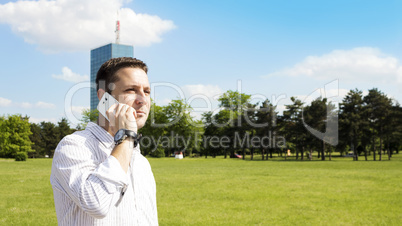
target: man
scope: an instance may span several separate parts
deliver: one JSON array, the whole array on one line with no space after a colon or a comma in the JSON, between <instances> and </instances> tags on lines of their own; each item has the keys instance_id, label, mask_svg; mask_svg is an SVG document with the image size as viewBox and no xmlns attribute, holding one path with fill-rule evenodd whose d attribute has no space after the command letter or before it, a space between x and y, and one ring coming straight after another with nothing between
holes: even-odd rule
<instances>
[{"instance_id":1,"label":"man","mask_svg":"<svg viewBox=\"0 0 402 226\"><path fill-rule=\"evenodd\" d=\"M125 57L111 59L102 65L97 74L96 82L98 99L101 99L106 91L120 102L112 106L106 113L111 122L107 121L100 113L97 124L90 122L84 131L78 131L62 139L55 150L52 167L52 171L50 179L54 193L55 206L59 225L158 225L156 201L156 189L154 177L147 159L141 155L138 143L137 130L143 127L148 117L150 106L150 87L147 75L147 65L138 59Z\"/></svg>"}]
</instances>

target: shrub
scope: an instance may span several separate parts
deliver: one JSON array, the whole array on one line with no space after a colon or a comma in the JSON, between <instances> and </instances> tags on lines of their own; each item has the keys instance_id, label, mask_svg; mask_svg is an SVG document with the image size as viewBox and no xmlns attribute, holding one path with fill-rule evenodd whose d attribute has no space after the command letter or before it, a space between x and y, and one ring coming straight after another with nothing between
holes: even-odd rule
<instances>
[{"instance_id":1,"label":"shrub","mask_svg":"<svg viewBox=\"0 0 402 226\"><path fill-rule=\"evenodd\" d=\"M163 148L159 147L153 152L152 152L149 154L150 156L160 158L165 157L165 152Z\"/></svg>"},{"instance_id":2,"label":"shrub","mask_svg":"<svg viewBox=\"0 0 402 226\"><path fill-rule=\"evenodd\" d=\"M17 152L15 156L15 160L18 161L26 161L28 157L27 153L25 152Z\"/></svg>"}]
</instances>

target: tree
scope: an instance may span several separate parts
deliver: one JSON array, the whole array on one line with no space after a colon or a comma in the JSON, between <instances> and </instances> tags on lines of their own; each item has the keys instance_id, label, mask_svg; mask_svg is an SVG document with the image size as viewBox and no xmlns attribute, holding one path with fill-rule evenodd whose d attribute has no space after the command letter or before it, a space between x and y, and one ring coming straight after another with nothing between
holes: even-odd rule
<instances>
[{"instance_id":1,"label":"tree","mask_svg":"<svg viewBox=\"0 0 402 226\"><path fill-rule=\"evenodd\" d=\"M306 124L320 132L324 132L324 122L326 110L325 106L326 108L325 102L326 104L326 99L321 99L320 97L315 100L312 101L310 105L306 106L303 111L303 119ZM319 140L310 133L306 133L308 134L307 139L307 145L309 149L309 159L312 160L312 152L315 150L319 150L321 145L321 141Z\"/></svg>"},{"instance_id":2,"label":"tree","mask_svg":"<svg viewBox=\"0 0 402 226\"><path fill-rule=\"evenodd\" d=\"M140 142L141 148L145 155L156 157L170 156L171 153L175 151L181 151L188 155L191 155L192 151L196 149L198 144L197 140L197 132L201 137L202 125L199 121L195 121L190 114L191 108L184 100L174 100L166 106L159 106L153 103L151 106L149 118L144 126L140 131L143 135L143 137Z\"/></svg>"},{"instance_id":3,"label":"tree","mask_svg":"<svg viewBox=\"0 0 402 226\"><path fill-rule=\"evenodd\" d=\"M244 134L248 133L252 140L257 133L258 129L259 129L265 125L264 123L258 123L258 114L261 109L260 107L257 107L258 103L257 104L253 104L249 103L247 107L247 109L242 116L244 118L241 120L247 122L245 123L241 126L242 133ZM254 152L256 148L255 146L257 146L258 147L262 145L260 144L255 145L254 143L250 142L247 144L247 148L251 149L250 150L250 160L253 160L254 156ZM243 151L243 161L245 158L246 152L246 148L244 146L242 147Z\"/></svg>"},{"instance_id":4,"label":"tree","mask_svg":"<svg viewBox=\"0 0 402 226\"><path fill-rule=\"evenodd\" d=\"M392 154L392 150L396 150L398 154L400 149L402 148L402 108L398 102L396 102L392 109L391 118L392 118L392 122L390 122L392 126L391 128L392 132L390 142L390 146L391 152Z\"/></svg>"},{"instance_id":5,"label":"tree","mask_svg":"<svg viewBox=\"0 0 402 226\"><path fill-rule=\"evenodd\" d=\"M253 157L254 147L251 145L250 140L250 136L253 137L255 133L256 117L256 106L255 104L247 103L247 105L242 112L239 113L236 120L234 120L234 124L237 135L235 133L235 138L236 146L237 148L237 143L238 143L241 149L242 155L242 159L245 160L247 150L251 148L251 161Z\"/></svg>"},{"instance_id":6,"label":"tree","mask_svg":"<svg viewBox=\"0 0 402 226\"><path fill-rule=\"evenodd\" d=\"M29 138L31 134L29 121L29 117L23 117L17 114L18 115L10 115L6 117L0 117L0 157L11 158L16 158L24 160L24 158L20 156L25 156L29 153L34 151L31 148L31 142Z\"/></svg>"},{"instance_id":7,"label":"tree","mask_svg":"<svg viewBox=\"0 0 402 226\"><path fill-rule=\"evenodd\" d=\"M30 139L32 143L32 148L35 152L30 154L30 157L43 157L47 155L49 157L53 156L54 151L57 145L62 138L72 133L74 130L69 127L69 124L66 118L62 118L56 125L50 122L42 122L38 124L34 123L30 123L30 129L32 133L30 136Z\"/></svg>"},{"instance_id":8,"label":"tree","mask_svg":"<svg viewBox=\"0 0 402 226\"><path fill-rule=\"evenodd\" d=\"M306 137L306 131L303 125L302 120L302 114L303 102L295 97L291 97L292 104L286 105L286 109L283 113L284 128L286 139L289 142L294 144L296 155L296 159L298 159L299 151L301 152L301 160L305 159L304 158L304 152Z\"/></svg>"},{"instance_id":9,"label":"tree","mask_svg":"<svg viewBox=\"0 0 402 226\"><path fill-rule=\"evenodd\" d=\"M223 130L226 134L225 135L229 137L232 142L236 142L236 136L241 137L245 137L248 132L248 122L243 122L245 118L244 114L250 106L250 101L251 95L240 93L237 91L228 90L218 99L220 103L219 106L224 109L220 110L226 111L223 114L228 123L226 128ZM235 149L234 145L230 152L230 157L234 158ZM245 155L245 148L242 144L243 156L243 160Z\"/></svg>"},{"instance_id":10,"label":"tree","mask_svg":"<svg viewBox=\"0 0 402 226\"><path fill-rule=\"evenodd\" d=\"M389 115L386 120L385 125L386 142L387 144L388 155L389 161L391 158L394 150L398 150L400 147L402 139L402 109L398 102L394 100L394 103L390 110Z\"/></svg>"},{"instance_id":11,"label":"tree","mask_svg":"<svg viewBox=\"0 0 402 226\"><path fill-rule=\"evenodd\" d=\"M246 110L250 100L251 96L251 95L240 93L236 91L229 90L226 92L218 99L220 103L220 107L231 110L238 114L244 112L242 111Z\"/></svg>"},{"instance_id":12,"label":"tree","mask_svg":"<svg viewBox=\"0 0 402 226\"><path fill-rule=\"evenodd\" d=\"M211 143L211 138L219 135L222 128L217 126L214 122L215 117L217 116L214 116L212 111L209 111L202 114L203 122L204 125L203 142L204 145L201 147L202 151L205 156L205 158L212 152L216 153L216 149L213 143ZM226 149L225 152L224 150L226 159Z\"/></svg>"},{"instance_id":13,"label":"tree","mask_svg":"<svg viewBox=\"0 0 402 226\"><path fill-rule=\"evenodd\" d=\"M84 109L82 112L82 119L80 119L81 123L79 125L78 124L76 129L79 130L84 130L89 122L96 122L98 118L99 114L99 111L96 109L91 110L89 109Z\"/></svg>"},{"instance_id":14,"label":"tree","mask_svg":"<svg viewBox=\"0 0 402 226\"><path fill-rule=\"evenodd\" d=\"M43 156L48 155L46 156L52 157L54 153L54 151L58 144L60 135L58 130L56 126L51 122L44 122L44 121L40 123L41 131L41 137L43 141L44 145L44 149L41 151L44 151L40 154Z\"/></svg>"},{"instance_id":15,"label":"tree","mask_svg":"<svg viewBox=\"0 0 402 226\"><path fill-rule=\"evenodd\" d=\"M166 135L166 127L169 121L164 111L163 107L159 106L152 102L149 116L143 128L138 131L142 134L142 139L140 140L141 150L144 155L149 155L155 157L165 157L165 151L159 139Z\"/></svg>"},{"instance_id":16,"label":"tree","mask_svg":"<svg viewBox=\"0 0 402 226\"><path fill-rule=\"evenodd\" d=\"M273 143L272 139L274 134L275 136L278 131L277 122L277 118L276 106L272 106L274 105L267 99L263 102L262 102L259 108L256 113L256 122L258 123L257 134L261 137L269 137L270 142L268 146L267 144L267 149L263 146L261 150L262 154L262 160L264 160L264 151L266 154L266 160L268 160L268 152L271 156L270 157L272 158L272 151L274 147L271 146Z\"/></svg>"},{"instance_id":17,"label":"tree","mask_svg":"<svg viewBox=\"0 0 402 226\"><path fill-rule=\"evenodd\" d=\"M211 111L203 114L204 131L203 136L203 142L204 146L202 147L206 158L208 154L212 154L214 156L220 154L224 154L225 158L227 158L227 154L229 146L233 146L234 135L233 134L234 129L231 125L231 115L230 111L222 108L219 112L214 115ZM217 141L222 139L225 140L225 139L229 141L228 143L218 143ZM230 149L231 155L235 155L233 149ZM223 147L223 153L221 152ZM219 138L218 140L215 138Z\"/></svg>"},{"instance_id":18,"label":"tree","mask_svg":"<svg viewBox=\"0 0 402 226\"><path fill-rule=\"evenodd\" d=\"M190 113L192 108L187 104L185 100L177 99L179 100L172 100L165 108L164 106L164 111L169 122L165 128L167 133L171 135L170 144L167 155L171 155L171 151L182 151L184 155L191 155L192 151L197 147L197 141L198 133L201 137L202 129L203 125L201 121L194 121Z\"/></svg>"},{"instance_id":19,"label":"tree","mask_svg":"<svg viewBox=\"0 0 402 226\"><path fill-rule=\"evenodd\" d=\"M32 151L34 152L30 153L30 157L35 158L33 157L37 157L41 154L39 153L43 153L45 148L45 144L41 136L41 129L40 125L35 123L31 123L30 126L31 134L29 137L32 143L31 148L34 150Z\"/></svg>"},{"instance_id":20,"label":"tree","mask_svg":"<svg viewBox=\"0 0 402 226\"><path fill-rule=\"evenodd\" d=\"M6 120L4 116L0 116L0 155L1 157L3 152L2 147L6 141L7 138L8 140L8 136L5 135L7 134L3 134L5 129L3 129L5 126L5 120Z\"/></svg>"},{"instance_id":21,"label":"tree","mask_svg":"<svg viewBox=\"0 0 402 226\"><path fill-rule=\"evenodd\" d=\"M357 148L360 143L361 145L361 141L363 134L363 130L366 125L366 120L364 117L363 98L362 91L356 90L350 90L348 94L344 98L340 106L340 125L343 140L346 140L352 149L354 154L354 160L358 161L358 157Z\"/></svg>"},{"instance_id":22,"label":"tree","mask_svg":"<svg viewBox=\"0 0 402 226\"><path fill-rule=\"evenodd\" d=\"M58 140L60 140L64 137L72 133L72 129L70 127L67 119L63 117L58 123L57 130L57 135L59 135Z\"/></svg>"},{"instance_id":23,"label":"tree","mask_svg":"<svg viewBox=\"0 0 402 226\"><path fill-rule=\"evenodd\" d=\"M389 98L383 93L376 88L370 89L368 95L364 97L365 106L368 116L369 125L372 131L372 139L373 151L375 152L376 142L375 139L375 135L379 135L379 153L380 155L379 160L382 161L382 155L384 135L387 136L390 131L386 129L391 125L389 125L390 121L389 118L391 114L392 104L391 99ZM375 159L375 154L374 152L374 161Z\"/></svg>"},{"instance_id":24,"label":"tree","mask_svg":"<svg viewBox=\"0 0 402 226\"><path fill-rule=\"evenodd\" d=\"M310 105L304 108L303 117L305 124L312 128L321 133L328 132L333 133L338 131L333 131L332 132L333 128L325 128L333 120L337 120L337 112L334 104L327 102L327 98L320 98L320 97L313 101L312 101ZM321 157L321 160L325 160L326 139L325 135L322 137L315 137L310 133L308 133L307 144L310 150L310 161L312 158L312 152L314 149L318 151L318 157ZM330 144L329 140L326 141ZM331 139L331 137L328 138Z\"/></svg>"}]
</instances>

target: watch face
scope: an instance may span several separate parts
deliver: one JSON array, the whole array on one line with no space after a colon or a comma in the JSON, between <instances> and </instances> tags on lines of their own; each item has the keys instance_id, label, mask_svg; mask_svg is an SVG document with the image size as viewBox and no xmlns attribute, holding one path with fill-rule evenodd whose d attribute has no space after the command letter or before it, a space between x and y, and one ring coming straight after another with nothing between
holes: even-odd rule
<instances>
[{"instance_id":1,"label":"watch face","mask_svg":"<svg viewBox=\"0 0 402 226\"><path fill-rule=\"evenodd\" d=\"M114 141L116 142L121 139L124 135L124 131L125 130L122 129L118 130L119 131L115 134Z\"/></svg>"}]
</instances>

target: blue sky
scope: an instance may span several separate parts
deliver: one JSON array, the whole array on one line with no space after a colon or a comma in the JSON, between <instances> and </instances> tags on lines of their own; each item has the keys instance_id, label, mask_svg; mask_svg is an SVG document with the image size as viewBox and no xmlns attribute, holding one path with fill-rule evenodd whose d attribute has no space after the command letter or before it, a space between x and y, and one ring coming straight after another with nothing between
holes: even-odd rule
<instances>
[{"instance_id":1,"label":"blue sky","mask_svg":"<svg viewBox=\"0 0 402 226\"><path fill-rule=\"evenodd\" d=\"M121 23L121 43L134 45L135 57L144 60L150 68L149 75L150 82L154 85L153 96L157 103L163 105L180 96L179 88L195 109L194 115L199 116L203 110L215 110L217 106L216 97L229 89L253 94L254 102L267 98L278 105L278 110L282 111L292 95L304 99L311 93L326 86L327 96L338 96L332 101L340 101L348 90L356 88L364 91L376 87L397 101L402 101L402 32L401 1L310 1L252 1L248 0L224 1L191 1L177 0L169 1L137 0L133 1L113 0L71 0L67 2L57 1L13 1L0 3L0 72L2 88L0 92L0 115L18 113L30 116L32 122L49 121L56 122L66 115L66 99L71 99L70 108L78 119L81 109L89 107L89 88L77 89L79 83L88 80L90 65L89 53L91 49L114 41L114 26L118 9Z\"/></svg>"}]
</instances>

